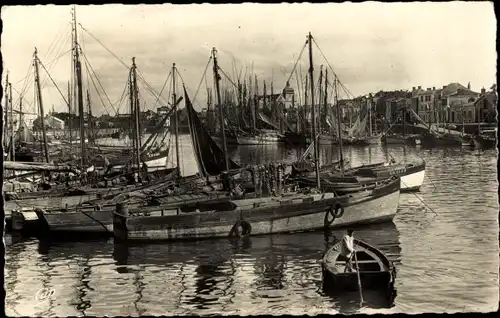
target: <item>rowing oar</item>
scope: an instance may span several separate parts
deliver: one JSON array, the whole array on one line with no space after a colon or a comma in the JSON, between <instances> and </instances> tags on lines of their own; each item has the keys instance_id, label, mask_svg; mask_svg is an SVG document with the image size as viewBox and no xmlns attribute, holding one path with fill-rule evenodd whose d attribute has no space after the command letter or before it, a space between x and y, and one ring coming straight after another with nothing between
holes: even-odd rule
<instances>
[{"instance_id":1,"label":"rowing oar","mask_svg":"<svg viewBox=\"0 0 500 318\"><path fill-rule=\"evenodd\" d=\"M358 263L357 258L357 251L354 251L354 256L356 267L357 276L359 292L360 294L360 305L361 307L364 301L363 299L362 288L360 276L360 272ZM353 239L354 241L354 238Z\"/></svg>"}]
</instances>

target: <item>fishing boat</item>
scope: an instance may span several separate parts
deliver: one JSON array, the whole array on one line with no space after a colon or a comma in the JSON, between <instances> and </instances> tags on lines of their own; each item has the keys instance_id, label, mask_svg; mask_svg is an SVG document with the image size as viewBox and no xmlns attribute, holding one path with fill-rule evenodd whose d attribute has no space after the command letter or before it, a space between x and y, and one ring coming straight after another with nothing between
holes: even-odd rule
<instances>
[{"instance_id":1,"label":"fishing boat","mask_svg":"<svg viewBox=\"0 0 500 318\"><path fill-rule=\"evenodd\" d=\"M203 239L218 237L259 235L305 231L373 223L391 221L396 213L399 201L399 178L372 192L359 192L342 196L338 196L331 192L306 194L298 192L291 192L275 197L231 199L221 202L199 202L195 204L178 207L171 207L167 205L156 208L154 215L146 215L139 209L129 211L127 207L119 205L114 215L113 226L114 238L121 240L141 242L164 240ZM159 210L164 210L164 216L157 216Z\"/></svg>"},{"instance_id":2,"label":"fishing boat","mask_svg":"<svg viewBox=\"0 0 500 318\"><path fill-rule=\"evenodd\" d=\"M475 146L479 148L488 149L495 148L497 143L496 134L497 136L497 129L494 129L490 130L484 130L480 131L480 133L473 136L473 141Z\"/></svg>"},{"instance_id":3,"label":"fishing boat","mask_svg":"<svg viewBox=\"0 0 500 318\"><path fill-rule=\"evenodd\" d=\"M355 255L352 259L353 272L345 272L346 262L340 256L341 242L339 242L326 251L322 258L323 290L328 293L340 293L346 291L358 290L361 284L361 291L366 290L376 290L386 294L388 299L393 299L395 295L395 290L394 285L396 277L396 269L393 264L386 255L376 248L358 239L354 239L354 245Z\"/></svg>"},{"instance_id":4,"label":"fishing boat","mask_svg":"<svg viewBox=\"0 0 500 318\"><path fill-rule=\"evenodd\" d=\"M283 142L285 136L274 130L261 129L255 134L240 134L236 137L238 145L262 145L275 144Z\"/></svg>"},{"instance_id":5,"label":"fishing boat","mask_svg":"<svg viewBox=\"0 0 500 318\"><path fill-rule=\"evenodd\" d=\"M462 145L462 147L475 147L474 137L473 139L473 137L469 135L464 134L460 136Z\"/></svg>"},{"instance_id":6,"label":"fishing boat","mask_svg":"<svg viewBox=\"0 0 500 318\"><path fill-rule=\"evenodd\" d=\"M401 192L405 192L418 191L422 185L424 180L426 164L424 160L405 163L398 163L393 161L389 162L384 162L354 167L345 171L345 175L351 175L361 177L376 178L377 180L384 179L390 176L395 176L400 177L401 183Z\"/></svg>"},{"instance_id":7,"label":"fishing boat","mask_svg":"<svg viewBox=\"0 0 500 318\"><path fill-rule=\"evenodd\" d=\"M415 139L418 135L395 134L384 134L381 138L381 142L384 144L388 144L409 145L415 145Z\"/></svg>"}]
</instances>

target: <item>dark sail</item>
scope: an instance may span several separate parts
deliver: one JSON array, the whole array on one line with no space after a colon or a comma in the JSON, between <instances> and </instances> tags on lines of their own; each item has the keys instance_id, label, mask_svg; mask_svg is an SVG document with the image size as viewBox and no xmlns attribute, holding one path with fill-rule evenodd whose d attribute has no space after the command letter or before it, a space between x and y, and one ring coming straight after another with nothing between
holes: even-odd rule
<instances>
[{"instance_id":1,"label":"dark sail","mask_svg":"<svg viewBox=\"0 0 500 318\"><path fill-rule=\"evenodd\" d=\"M194 109L185 89L184 88L186 110L187 110L190 133L198 167L200 172L205 176L213 176L220 175L225 169L225 162L224 153L210 136L207 130L203 125ZM238 169L241 167L229 158L229 170Z\"/></svg>"}]
</instances>

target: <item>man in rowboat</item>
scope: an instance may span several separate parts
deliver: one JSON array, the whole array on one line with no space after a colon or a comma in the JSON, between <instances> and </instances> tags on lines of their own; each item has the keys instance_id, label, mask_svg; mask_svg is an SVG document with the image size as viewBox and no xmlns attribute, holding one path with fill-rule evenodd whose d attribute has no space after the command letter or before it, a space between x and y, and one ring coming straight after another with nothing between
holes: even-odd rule
<instances>
[{"instance_id":1,"label":"man in rowboat","mask_svg":"<svg viewBox=\"0 0 500 318\"><path fill-rule=\"evenodd\" d=\"M343 238L341 242L341 246L340 255L346 262L346 264L344 272L353 272L352 265L352 258L355 252L354 247L353 229L348 229L346 234Z\"/></svg>"}]
</instances>

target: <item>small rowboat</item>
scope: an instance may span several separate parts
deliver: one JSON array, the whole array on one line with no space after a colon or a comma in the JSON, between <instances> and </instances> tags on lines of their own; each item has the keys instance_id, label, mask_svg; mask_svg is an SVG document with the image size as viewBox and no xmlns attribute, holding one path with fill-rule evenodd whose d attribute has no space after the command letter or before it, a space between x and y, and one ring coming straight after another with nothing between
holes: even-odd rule
<instances>
[{"instance_id":1,"label":"small rowboat","mask_svg":"<svg viewBox=\"0 0 500 318\"><path fill-rule=\"evenodd\" d=\"M354 248L356 251L357 262L359 267L359 271L362 291L369 290L385 291L389 301L392 302L395 296L394 287L394 282L396 274L395 268L390 260L382 252L362 241L354 239ZM323 289L325 292L332 293L358 290L358 279L357 272L344 272L346 263L340 255L340 248L341 242L339 242L326 251L322 259L323 277ZM354 255L352 261L352 268L357 269Z\"/></svg>"}]
</instances>

